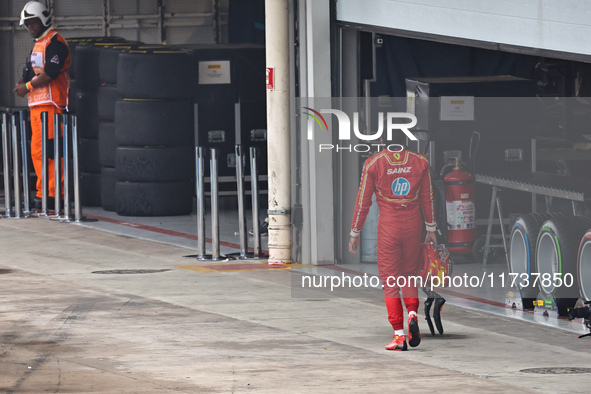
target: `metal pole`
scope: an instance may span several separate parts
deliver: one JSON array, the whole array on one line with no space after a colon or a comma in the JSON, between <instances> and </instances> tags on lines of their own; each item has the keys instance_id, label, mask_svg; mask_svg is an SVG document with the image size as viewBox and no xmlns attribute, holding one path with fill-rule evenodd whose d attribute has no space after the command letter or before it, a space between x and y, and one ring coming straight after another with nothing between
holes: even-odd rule
<instances>
[{"instance_id":1,"label":"metal pole","mask_svg":"<svg viewBox=\"0 0 591 394\"><path fill-rule=\"evenodd\" d=\"M60 217L60 213L61 207L60 203L61 197L60 185L61 181L60 160L59 150L60 144L59 145L60 131L60 115L55 113L54 120L54 183L54 205L55 217L58 218Z\"/></svg>"},{"instance_id":2,"label":"metal pole","mask_svg":"<svg viewBox=\"0 0 591 394\"><path fill-rule=\"evenodd\" d=\"M261 256L261 240L259 220L259 199L258 176L258 171L256 158L257 154L257 149L251 146L250 151L251 182L252 211L252 217L254 241L254 257L257 258Z\"/></svg>"},{"instance_id":3,"label":"metal pole","mask_svg":"<svg viewBox=\"0 0 591 394\"><path fill-rule=\"evenodd\" d=\"M62 221L65 222L70 222L70 196L69 173L69 138L68 136L70 128L69 127L69 116L64 114L62 118L63 118L63 163L64 185L64 213Z\"/></svg>"},{"instance_id":4,"label":"metal pole","mask_svg":"<svg viewBox=\"0 0 591 394\"><path fill-rule=\"evenodd\" d=\"M210 256L206 255L205 214L205 189L204 185L205 181L205 152L204 148L200 147L201 142L199 136L199 108L198 104L194 104L193 110L194 112L194 130L196 162L196 176L197 216L197 243L197 255L182 256L186 258L196 258L199 260L209 260Z\"/></svg>"},{"instance_id":5,"label":"metal pole","mask_svg":"<svg viewBox=\"0 0 591 394\"><path fill-rule=\"evenodd\" d=\"M204 180L205 164L204 151L202 147L196 147L196 154L197 158L196 163L196 182L197 204L197 224L198 246L198 253L197 258L201 260L206 259L205 255L206 251L205 228L205 201Z\"/></svg>"},{"instance_id":6,"label":"metal pole","mask_svg":"<svg viewBox=\"0 0 591 394\"><path fill-rule=\"evenodd\" d=\"M16 119L16 114L14 113L11 115L12 119L12 136L13 158L13 174L14 196L14 203L15 207L14 216L16 218L20 218L21 210L20 182L19 171L19 160L18 137Z\"/></svg>"},{"instance_id":7,"label":"metal pole","mask_svg":"<svg viewBox=\"0 0 591 394\"><path fill-rule=\"evenodd\" d=\"M290 24L289 17L290 1L284 0L265 0L266 26L265 30L266 40L266 66L273 69L274 85L274 90L267 90L267 128L272 131L268 135L268 188L269 192L268 201L269 234L268 238L269 260L269 265L282 265L291 262L291 241L292 237L291 214L290 133L290 57L291 49L289 35Z\"/></svg>"},{"instance_id":8,"label":"metal pole","mask_svg":"<svg viewBox=\"0 0 591 394\"><path fill-rule=\"evenodd\" d=\"M22 155L22 160L23 194L24 194L23 199L24 203L23 212L24 217L30 217L30 189L29 185L28 154L27 141L26 130L27 132L26 123L26 111L22 110L19 112L20 118L20 127Z\"/></svg>"},{"instance_id":9,"label":"metal pole","mask_svg":"<svg viewBox=\"0 0 591 394\"><path fill-rule=\"evenodd\" d=\"M247 253L248 243L247 236L247 228L244 207L244 180L242 164L243 160L242 149L240 145L235 145L236 166L237 186L238 209L239 221L240 254L240 259L247 259Z\"/></svg>"},{"instance_id":10,"label":"metal pole","mask_svg":"<svg viewBox=\"0 0 591 394\"><path fill-rule=\"evenodd\" d=\"M2 115L2 135L3 157L4 190L5 196L5 217L11 217L12 209L11 193L10 184L10 148L8 128L8 116L5 112Z\"/></svg>"},{"instance_id":11,"label":"metal pole","mask_svg":"<svg viewBox=\"0 0 591 394\"><path fill-rule=\"evenodd\" d=\"M41 116L42 124L41 138L42 140L42 172L41 176L42 180L42 204L40 216L48 216L47 211L48 187L47 176L48 178L47 159L48 161L47 152L48 124L48 112L42 112Z\"/></svg>"},{"instance_id":12,"label":"metal pole","mask_svg":"<svg viewBox=\"0 0 591 394\"><path fill-rule=\"evenodd\" d=\"M241 116L241 105L240 100L239 102L235 104L235 113L234 118L235 116L235 144L238 145L242 145L242 140L241 142L242 137Z\"/></svg>"},{"instance_id":13,"label":"metal pole","mask_svg":"<svg viewBox=\"0 0 591 394\"><path fill-rule=\"evenodd\" d=\"M210 166L211 188L211 205L212 227L212 260L220 260L219 228L218 195L218 151L214 148L210 148L211 162Z\"/></svg>"},{"instance_id":14,"label":"metal pole","mask_svg":"<svg viewBox=\"0 0 591 394\"><path fill-rule=\"evenodd\" d=\"M82 211L80 198L79 171L78 141L77 122L77 117L73 114L71 119L72 137L72 159L73 163L74 191L75 218L76 224L82 220Z\"/></svg>"}]
</instances>

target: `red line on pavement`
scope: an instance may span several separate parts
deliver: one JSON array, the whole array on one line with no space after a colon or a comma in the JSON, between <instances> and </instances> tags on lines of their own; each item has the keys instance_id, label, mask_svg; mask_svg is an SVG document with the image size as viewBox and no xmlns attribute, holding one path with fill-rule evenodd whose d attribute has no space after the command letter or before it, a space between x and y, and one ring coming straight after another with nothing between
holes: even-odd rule
<instances>
[{"instance_id":1,"label":"red line on pavement","mask_svg":"<svg viewBox=\"0 0 591 394\"><path fill-rule=\"evenodd\" d=\"M194 240L198 240L198 236L194 235L180 232L136 223L103 217L91 215L85 215L87 218L129 227L162 234L167 235L183 238ZM240 249L240 245L223 241L220 241L220 245L236 249ZM206 238L205 241L211 244L212 242L211 238ZM268 254L268 251L264 250L263 249L262 253ZM253 251L255 249L249 248L249 251Z\"/></svg>"}]
</instances>

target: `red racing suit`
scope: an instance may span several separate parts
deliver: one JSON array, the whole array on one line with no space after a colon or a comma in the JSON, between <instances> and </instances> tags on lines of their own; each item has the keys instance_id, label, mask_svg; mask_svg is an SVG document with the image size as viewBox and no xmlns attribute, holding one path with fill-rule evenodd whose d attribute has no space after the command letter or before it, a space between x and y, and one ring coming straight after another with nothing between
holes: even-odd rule
<instances>
[{"instance_id":1,"label":"red racing suit","mask_svg":"<svg viewBox=\"0 0 591 394\"><path fill-rule=\"evenodd\" d=\"M415 276L418 266L422 236L423 223L421 211L429 231L435 231L435 213L429 163L423 155L407 150L395 153L385 149L379 153L367 159L364 164L351 227L351 236L358 236L362 228L372 202L372 195L375 193L379 211L377 238L377 250L378 268L383 287L390 322L395 330L402 329L403 323L402 306L400 300L400 289L395 281L400 277ZM417 311L419 303L417 289L413 281L406 280L406 285L401 281L404 300L408 311Z\"/></svg>"}]
</instances>

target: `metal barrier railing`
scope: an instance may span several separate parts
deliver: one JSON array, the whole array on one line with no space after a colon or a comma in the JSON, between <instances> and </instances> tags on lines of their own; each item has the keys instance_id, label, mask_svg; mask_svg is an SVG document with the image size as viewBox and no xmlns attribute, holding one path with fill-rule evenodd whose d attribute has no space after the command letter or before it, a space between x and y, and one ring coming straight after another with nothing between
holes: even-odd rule
<instances>
[{"instance_id":1,"label":"metal barrier railing","mask_svg":"<svg viewBox=\"0 0 591 394\"><path fill-rule=\"evenodd\" d=\"M60 149L60 132L54 133L53 147L54 151L54 199L53 216L49 217L48 200L48 135L49 120L47 111L41 114L41 122L42 126L41 135L42 160L41 181L41 206L39 210L31 210L31 203L30 176L28 163L29 153L27 134L27 111L21 108L0 108L2 124L2 150L3 156L2 165L4 180L4 217L9 218L47 217L64 222L79 222L83 220L80 194L78 150L77 120L75 115L56 114L53 120L54 130L59 130L63 123L63 137L61 141L63 150ZM64 198L63 217L61 203L62 166L63 168L63 194ZM74 201L74 217L72 218L72 203ZM72 187L69 178L74 177ZM73 174L69 173L72 167Z\"/></svg>"},{"instance_id":2,"label":"metal barrier railing","mask_svg":"<svg viewBox=\"0 0 591 394\"><path fill-rule=\"evenodd\" d=\"M2 151L3 155L2 166L4 181L4 213L3 217L10 218L26 218L31 216L29 195L28 168L28 151L26 133L26 115L27 113L25 108L9 108L1 107L0 111L2 114Z\"/></svg>"},{"instance_id":3,"label":"metal barrier railing","mask_svg":"<svg viewBox=\"0 0 591 394\"><path fill-rule=\"evenodd\" d=\"M20 123L20 132L21 150L22 154L21 159L22 159L23 199L23 216L28 218L31 214L30 199L29 172L28 165L28 161L29 153L28 155L27 135L26 133L27 129L26 125L28 112L23 110L19 111Z\"/></svg>"},{"instance_id":4,"label":"metal barrier railing","mask_svg":"<svg viewBox=\"0 0 591 394\"><path fill-rule=\"evenodd\" d=\"M216 260L225 259L225 256L220 256L219 219L219 206L218 193L219 189L218 184L218 150L214 148L210 148L210 155L211 163L210 168L211 190L211 212L212 234L212 251L211 260Z\"/></svg>"},{"instance_id":5,"label":"metal barrier railing","mask_svg":"<svg viewBox=\"0 0 591 394\"><path fill-rule=\"evenodd\" d=\"M60 187L61 183L60 178L61 180L61 165L59 144L60 138L60 133L55 131L60 130L60 115L55 113L54 118L54 137L53 141L54 145L54 214L51 218L60 220L61 202L61 189ZM64 131L64 137L66 137L65 130Z\"/></svg>"},{"instance_id":6,"label":"metal barrier railing","mask_svg":"<svg viewBox=\"0 0 591 394\"><path fill-rule=\"evenodd\" d=\"M196 160L197 168L196 166L197 173L196 177L197 197L197 224L198 246L198 253L197 258L201 260L206 260L205 220L205 198L204 183L205 161L203 148L198 147L196 148L197 154Z\"/></svg>"},{"instance_id":7,"label":"metal barrier railing","mask_svg":"<svg viewBox=\"0 0 591 394\"><path fill-rule=\"evenodd\" d=\"M48 125L48 113L44 111L41 115L42 125L42 200L41 211L38 216L47 217L48 215L47 205L48 193L48 184L47 179L48 175L47 168L47 163L48 157L47 153Z\"/></svg>"},{"instance_id":8,"label":"metal barrier railing","mask_svg":"<svg viewBox=\"0 0 591 394\"><path fill-rule=\"evenodd\" d=\"M82 216L82 204L80 192L80 180L79 153L78 149L79 145L77 122L77 117L73 115L71 124L72 130L72 143L73 151L72 156L73 172L74 180L73 184L74 190L74 214L75 222L78 223L82 221L90 221ZM96 221L96 219L92 219L91 221Z\"/></svg>"},{"instance_id":9,"label":"metal barrier railing","mask_svg":"<svg viewBox=\"0 0 591 394\"><path fill-rule=\"evenodd\" d=\"M261 253L261 240L259 214L259 198L257 158L257 149L251 146L250 151L251 183L252 219L254 243L253 252L249 252L247 230L247 225L245 211L245 182L243 169L244 157L241 146L236 144L235 148L236 164L236 177L237 187L238 209L240 249L239 254L231 254L230 257L235 257L241 260L250 259L259 259L264 258Z\"/></svg>"},{"instance_id":10,"label":"metal barrier railing","mask_svg":"<svg viewBox=\"0 0 591 394\"><path fill-rule=\"evenodd\" d=\"M218 150L214 148L210 149L210 180L211 190L210 194L211 204L211 238L212 250L211 254L206 254L205 223L205 164L204 149L196 146L196 181L197 203L197 254L183 257L188 258L195 258L199 260L206 260L217 261L229 259L263 259L267 257L262 254L259 215L259 195L257 161L257 148L250 148L251 185L252 207L252 219L254 239L254 252L248 252L248 235L245 204L246 193L243 166L245 162L241 145L235 145L236 164L236 174L238 205L238 213L240 248L240 252L221 256L220 249L219 203L218 172Z\"/></svg>"},{"instance_id":11,"label":"metal barrier railing","mask_svg":"<svg viewBox=\"0 0 591 394\"><path fill-rule=\"evenodd\" d=\"M13 163L13 175L14 217L19 219L21 215L21 199L20 178L19 174L20 170L19 161L19 151L18 147L19 143L16 116L14 112L11 117L12 135L12 147L13 155L12 153Z\"/></svg>"},{"instance_id":12,"label":"metal barrier railing","mask_svg":"<svg viewBox=\"0 0 591 394\"><path fill-rule=\"evenodd\" d=\"M71 132L69 117L63 117L63 151L64 163L63 167L64 191L64 202L62 222L70 222L71 213L70 206L70 154L69 143ZM58 183L56 177L56 184Z\"/></svg>"},{"instance_id":13,"label":"metal barrier railing","mask_svg":"<svg viewBox=\"0 0 591 394\"><path fill-rule=\"evenodd\" d=\"M54 132L53 144L54 178L54 202L53 215L49 216L48 148L49 120L47 111L41 114L42 175L41 206L40 210L31 211L28 157L29 153L27 137L27 112L22 109L12 109L0 108L2 124L2 142L5 207L4 218L46 217L63 222L72 222L72 196L74 204L74 222L84 221L80 196L80 183L77 120L76 115L55 115L53 121L54 131L60 130L63 125L63 133ZM262 254L259 215L259 196L257 158L257 148L249 148L250 156L252 211L252 220L254 239L254 252L249 252L245 200L244 154L240 144L235 146L240 246L240 252L234 256L221 254L220 245L219 191L218 178L218 149L210 148L210 163L212 254L206 254L205 223L205 153L202 147L196 147L196 174L198 254L184 257L195 257L200 260L220 261L230 258L247 259L252 258L257 259L266 258ZM61 198L62 172L64 204L62 216ZM74 177L72 187L70 177Z\"/></svg>"},{"instance_id":14,"label":"metal barrier railing","mask_svg":"<svg viewBox=\"0 0 591 394\"><path fill-rule=\"evenodd\" d=\"M251 184L252 217L254 244L253 258L258 258L262 257L260 228L259 211L259 196L257 156L257 148L251 146L250 151Z\"/></svg>"},{"instance_id":15,"label":"metal barrier railing","mask_svg":"<svg viewBox=\"0 0 591 394\"><path fill-rule=\"evenodd\" d=\"M8 115L5 111L2 114L2 140L3 162L4 191L5 203L5 210L4 217L11 217L12 213L11 179L10 156L10 139L8 129Z\"/></svg>"},{"instance_id":16,"label":"metal barrier railing","mask_svg":"<svg viewBox=\"0 0 591 394\"><path fill-rule=\"evenodd\" d=\"M239 259L246 259L247 257L248 240L247 235L247 227L244 206L244 181L242 161L243 157L242 153L242 149L240 145L235 145L236 165L237 190L238 206L239 231L240 247L240 252Z\"/></svg>"}]
</instances>

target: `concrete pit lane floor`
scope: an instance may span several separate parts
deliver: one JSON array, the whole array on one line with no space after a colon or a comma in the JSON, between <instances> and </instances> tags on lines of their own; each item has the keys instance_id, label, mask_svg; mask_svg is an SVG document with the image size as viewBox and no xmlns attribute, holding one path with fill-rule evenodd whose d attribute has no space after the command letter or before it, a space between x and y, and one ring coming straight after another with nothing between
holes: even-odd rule
<instances>
[{"instance_id":1,"label":"concrete pit lane floor","mask_svg":"<svg viewBox=\"0 0 591 394\"><path fill-rule=\"evenodd\" d=\"M403 352L387 352L383 347L391 341L392 332L380 294L369 297L336 297L323 294L306 294L293 290L306 269L271 269L257 262L213 263L182 259L193 252L185 247L112 233L74 224L64 224L42 219L1 219L0 230L0 393L174 393L298 393L471 392L536 392L563 393L588 392L589 370L574 369L591 367L591 339L576 339L582 326L549 326L471 308L448 305L443 309L444 335L430 336L421 309L418 319L423 339L419 347ZM523 371L540 367L542 374Z\"/></svg>"}]
</instances>

